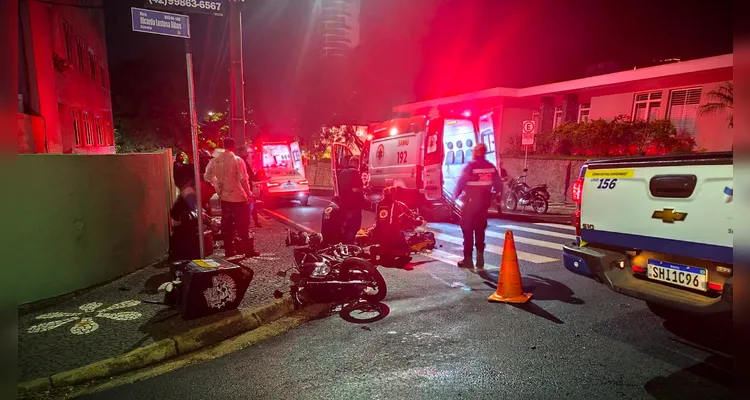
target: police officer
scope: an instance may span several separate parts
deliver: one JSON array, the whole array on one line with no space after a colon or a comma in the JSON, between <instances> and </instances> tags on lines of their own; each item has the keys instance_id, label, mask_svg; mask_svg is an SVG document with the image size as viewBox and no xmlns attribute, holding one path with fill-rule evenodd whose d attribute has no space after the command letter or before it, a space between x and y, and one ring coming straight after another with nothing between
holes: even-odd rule
<instances>
[{"instance_id":1,"label":"police officer","mask_svg":"<svg viewBox=\"0 0 750 400\"><path fill-rule=\"evenodd\" d=\"M455 189L454 198L459 198L463 192L461 212L461 227L463 235L464 259L458 262L459 268L473 268L474 264L472 259L473 247L476 246L477 252L477 267L481 269L484 265L485 229L486 231L488 209L491 205L492 189L500 192L502 183L498 172L494 165L485 159L487 148L485 144L479 143L472 149L473 160L469 162L463 170Z\"/></svg>"},{"instance_id":2,"label":"police officer","mask_svg":"<svg viewBox=\"0 0 750 400\"><path fill-rule=\"evenodd\" d=\"M326 247L334 245L342 242L343 238L343 228L341 211L339 206L340 202L339 196L334 196L328 206L324 209L321 226L321 233L323 237L322 247Z\"/></svg>"},{"instance_id":3,"label":"police officer","mask_svg":"<svg viewBox=\"0 0 750 400\"><path fill-rule=\"evenodd\" d=\"M341 171L339 175L339 193L341 201L340 206L343 216L343 222L344 232L343 243L348 244L354 244L357 233L361 227L362 217L362 209L364 201L363 187L361 177L358 170L359 164L359 158L353 155L349 160L347 168Z\"/></svg>"}]
</instances>

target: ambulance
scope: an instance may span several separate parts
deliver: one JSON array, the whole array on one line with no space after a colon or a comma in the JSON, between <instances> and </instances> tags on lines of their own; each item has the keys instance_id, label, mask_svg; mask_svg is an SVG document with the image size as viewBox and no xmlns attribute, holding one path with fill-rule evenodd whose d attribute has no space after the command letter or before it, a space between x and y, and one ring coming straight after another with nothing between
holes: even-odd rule
<instances>
[{"instance_id":1,"label":"ambulance","mask_svg":"<svg viewBox=\"0 0 750 400\"><path fill-rule=\"evenodd\" d=\"M487 159L496 165L495 140L489 115L477 119L465 115L433 117L421 116L394 119L370 126L364 142L354 144L334 143L332 149L332 165L335 191L338 195L338 174L346 167L349 157L355 155L360 157L360 169L366 194L372 204L379 201L384 187L395 186L402 188L404 196L401 200L427 218L436 220L451 219L458 216L460 201L452 196L463 168L472 159L471 148L480 141L488 146Z\"/></svg>"},{"instance_id":2,"label":"ambulance","mask_svg":"<svg viewBox=\"0 0 750 400\"><path fill-rule=\"evenodd\" d=\"M308 205L310 193L310 186L305 174L305 169L299 144L295 141L262 141L251 148L250 155L251 165L256 177L253 189L255 193L266 206L276 204L281 201L298 201L303 207Z\"/></svg>"}]
</instances>

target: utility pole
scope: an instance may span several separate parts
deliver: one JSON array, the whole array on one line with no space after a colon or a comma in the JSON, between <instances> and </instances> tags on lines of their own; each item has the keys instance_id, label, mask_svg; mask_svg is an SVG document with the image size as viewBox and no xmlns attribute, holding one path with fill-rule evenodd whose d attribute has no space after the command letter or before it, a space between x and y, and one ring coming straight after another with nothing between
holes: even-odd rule
<instances>
[{"instance_id":1,"label":"utility pole","mask_svg":"<svg viewBox=\"0 0 750 400\"><path fill-rule=\"evenodd\" d=\"M242 47L242 25L241 10L245 0L230 0L229 5L230 55L230 121L230 134L236 141L238 146L245 145L245 112L244 89L244 81Z\"/></svg>"}]
</instances>

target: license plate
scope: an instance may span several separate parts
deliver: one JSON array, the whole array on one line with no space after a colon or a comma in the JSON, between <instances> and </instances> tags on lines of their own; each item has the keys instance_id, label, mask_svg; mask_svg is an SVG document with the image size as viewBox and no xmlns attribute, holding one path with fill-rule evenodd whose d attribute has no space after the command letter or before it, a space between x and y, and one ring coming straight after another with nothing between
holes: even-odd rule
<instances>
[{"instance_id":1,"label":"license plate","mask_svg":"<svg viewBox=\"0 0 750 400\"><path fill-rule=\"evenodd\" d=\"M286 183L281 186L284 188L291 188L295 186L294 183Z\"/></svg>"},{"instance_id":2,"label":"license plate","mask_svg":"<svg viewBox=\"0 0 750 400\"><path fill-rule=\"evenodd\" d=\"M653 280L670 283L676 285L692 289L703 291L707 291L707 273L705 269L677 264L656 260L648 259L648 278Z\"/></svg>"}]
</instances>

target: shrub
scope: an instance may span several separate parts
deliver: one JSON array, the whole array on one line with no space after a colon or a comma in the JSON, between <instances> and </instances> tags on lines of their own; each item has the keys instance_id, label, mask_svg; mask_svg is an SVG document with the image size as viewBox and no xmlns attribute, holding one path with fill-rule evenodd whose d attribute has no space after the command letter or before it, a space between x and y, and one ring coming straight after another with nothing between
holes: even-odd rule
<instances>
[{"instance_id":1,"label":"shrub","mask_svg":"<svg viewBox=\"0 0 750 400\"><path fill-rule=\"evenodd\" d=\"M687 153L696 151L696 143L692 135L684 131L678 132L670 120L632 121L626 116L619 116L610 121L599 119L590 121L586 123L568 123L560 125L550 132L537 133L535 149L529 148L529 154L546 155L562 155L596 157L668 154L673 153ZM524 154L524 149L521 145L520 136L509 138L509 147L506 154L513 155Z\"/></svg>"}]
</instances>

